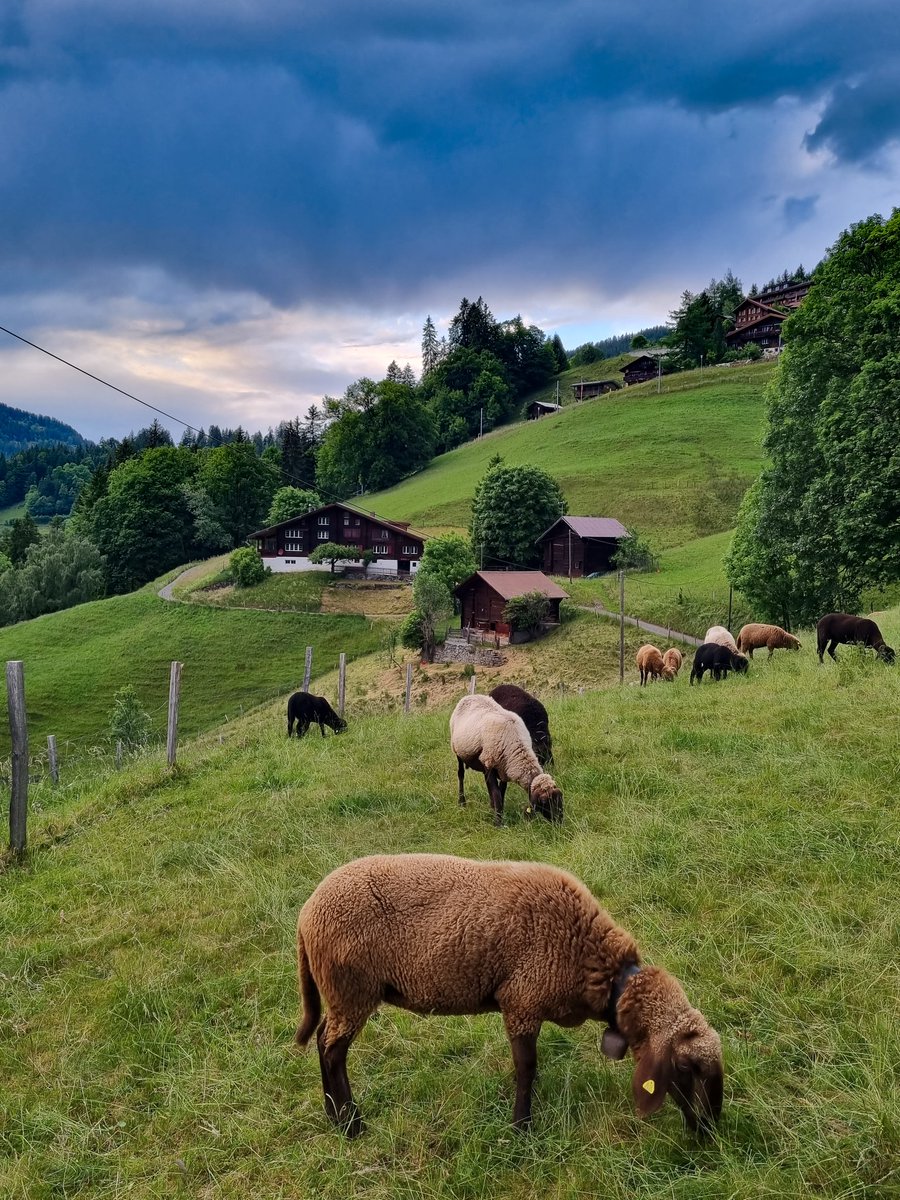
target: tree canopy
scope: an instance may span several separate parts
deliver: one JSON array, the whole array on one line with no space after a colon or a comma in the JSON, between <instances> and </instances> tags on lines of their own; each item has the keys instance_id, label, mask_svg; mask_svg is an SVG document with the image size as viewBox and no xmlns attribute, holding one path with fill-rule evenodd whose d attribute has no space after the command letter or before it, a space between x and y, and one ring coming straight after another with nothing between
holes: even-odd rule
<instances>
[{"instance_id":1,"label":"tree canopy","mask_svg":"<svg viewBox=\"0 0 900 1200\"><path fill-rule=\"evenodd\" d=\"M536 466L507 466L499 458L492 461L476 487L472 503L471 538L476 555L484 564L497 563L504 566L529 567L538 562L539 554L535 541L543 531L568 510L566 502L558 483L548 474Z\"/></svg>"},{"instance_id":2,"label":"tree canopy","mask_svg":"<svg viewBox=\"0 0 900 1200\"><path fill-rule=\"evenodd\" d=\"M900 350L900 211L887 220L874 216L845 230L818 268L806 301L783 325L786 346L770 399L765 445L770 464L742 508L738 532L727 565L731 581L759 605L762 615L803 623L834 609L857 609L863 589L900 580Z\"/></svg>"}]
</instances>

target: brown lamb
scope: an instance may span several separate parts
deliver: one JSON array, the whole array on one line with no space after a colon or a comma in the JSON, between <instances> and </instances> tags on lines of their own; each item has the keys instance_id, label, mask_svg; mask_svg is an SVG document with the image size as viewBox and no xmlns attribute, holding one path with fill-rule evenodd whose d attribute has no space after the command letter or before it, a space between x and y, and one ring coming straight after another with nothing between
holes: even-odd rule
<instances>
[{"instance_id":1,"label":"brown lamb","mask_svg":"<svg viewBox=\"0 0 900 1200\"><path fill-rule=\"evenodd\" d=\"M657 1112L670 1092L692 1130L708 1133L722 1111L723 1071L720 1038L701 1013L690 1005L679 982L660 967L643 967L633 937L616 925L580 880L553 866L528 862L479 862L441 854L375 855L355 860L327 875L300 910L297 933L298 973L304 1012L295 1039L304 1046L316 1032L326 1114L351 1137L363 1131L345 1067L349 1046L383 1001L423 1015L459 1015L499 1011L503 1017L515 1067L516 1087L513 1122L520 1129L530 1125L539 1031L544 1020L570 1028L590 1019L608 1023L600 1045L607 1057L622 1058L630 1048L636 1062L631 1091L640 1117ZM322 1019L321 996L328 1010Z\"/></svg>"},{"instance_id":2,"label":"brown lamb","mask_svg":"<svg viewBox=\"0 0 900 1200\"><path fill-rule=\"evenodd\" d=\"M757 623L751 623L743 626L738 634L737 643L738 650L745 653L752 659L754 650L762 648L768 648L768 662L776 649L800 650L801 646L800 640L777 625Z\"/></svg>"},{"instance_id":3,"label":"brown lamb","mask_svg":"<svg viewBox=\"0 0 900 1200\"><path fill-rule=\"evenodd\" d=\"M662 654L657 647L651 644L645 644L640 647L636 654L635 661L640 673L640 686L644 686L646 682L663 677L664 671L664 663Z\"/></svg>"},{"instance_id":4,"label":"brown lamb","mask_svg":"<svg viewBox=\"0 0 900 1200\"><path fill-rule=\"evenodd\" d=\"M683 656L681 651L675 647L670 647L663 653L663 678L668 681L674 681L681 668L683 661Z\"/></svg>"}]
</instances>

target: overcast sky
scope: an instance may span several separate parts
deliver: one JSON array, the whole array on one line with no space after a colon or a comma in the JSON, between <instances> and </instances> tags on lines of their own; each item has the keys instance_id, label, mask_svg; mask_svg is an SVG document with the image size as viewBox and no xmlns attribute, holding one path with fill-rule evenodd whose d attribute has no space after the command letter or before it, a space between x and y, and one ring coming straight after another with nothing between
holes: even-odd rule
<instances>
[{"instance_id":1,"label":"overcast sky","mask_svg":"<svg viewBox=\"0 0 900 1200\"><path fill-rule=\"evenodd\" d=\"M392 358L416 367L425 315L444 328L463 297L483 295L497 318L518 314L574 344L665 320L685 286L696 290L730 266L747 286L800 263L812 267L844 227L877 211L888 215L900 195L900 19L895 0L800 0L762 11L705 0L555 0L458 0L453 4L395 0L0 0L0 212L0 323L198 426L213 422L265 429L365 374L381 377ZM0 401L67 419L87 436L122 435L153 415L0 333Z\"/></svg>"}]
</instances>

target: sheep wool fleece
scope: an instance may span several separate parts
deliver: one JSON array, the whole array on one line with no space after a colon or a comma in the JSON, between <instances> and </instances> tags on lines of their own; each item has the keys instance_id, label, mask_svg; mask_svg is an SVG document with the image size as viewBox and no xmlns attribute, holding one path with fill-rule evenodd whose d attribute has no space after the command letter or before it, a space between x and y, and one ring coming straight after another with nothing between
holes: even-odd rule
<instances>
[{"instance_id":1,"label":"sheep wool fleece","mask_svg":"<svg viewBox=\"0 0 900 1200\"><path fill-rule=\"evenodd\" d=\"M572 875L546 864L518 862L482 862L441 855L413 854L364 857L339 868L322 881L299 912L298 947L329 1007L329 1043L338 1032L358 1029L383 1000L421 1014L459 1015L501 1010L510 1036L534 1031L544 1019L571 1026L603 1015L622 962L641 961L633 938L615 924L584 885Z\"/></svg>"}]
</instances>

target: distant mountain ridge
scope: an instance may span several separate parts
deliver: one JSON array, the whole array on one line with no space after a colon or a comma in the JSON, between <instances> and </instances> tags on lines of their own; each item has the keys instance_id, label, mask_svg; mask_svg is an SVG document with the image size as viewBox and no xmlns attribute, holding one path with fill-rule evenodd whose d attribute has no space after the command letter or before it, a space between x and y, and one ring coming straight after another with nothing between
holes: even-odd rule
<instances>
[{"instance_id":1,"label":"distant mountain ridge","mask_svg":"<svg viewBox=\"0 0 900 1200\"><path fill-rule=\"evenodd\" d=\"M53 418L12 407L4 404L0 404L0 453L10 455L34 445L41 446L63 444L74 446L81 446L86 439L71 426Z\"/></svg>"}]
</instances>

